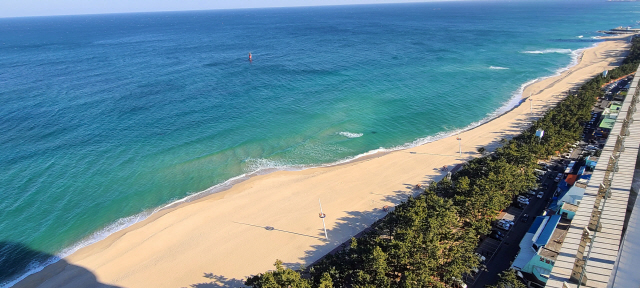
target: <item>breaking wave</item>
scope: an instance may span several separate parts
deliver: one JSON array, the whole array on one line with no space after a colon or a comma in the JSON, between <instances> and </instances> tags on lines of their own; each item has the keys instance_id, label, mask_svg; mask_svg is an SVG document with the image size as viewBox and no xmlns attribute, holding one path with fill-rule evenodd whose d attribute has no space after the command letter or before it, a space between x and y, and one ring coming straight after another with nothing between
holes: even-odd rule
<instances>
[{"instance_id":1,"label":"breaking wave","mask_svg":"<svg viewBox=\"0 0 640 288\"><path fill-rule=\"evenodd\" d=\"M364 135L363 133L359 133L345 132L339 132L336 134L349 138L358 138Z\"/></svg>"},{"instance_id":2,"label":"breaking wave","mask_svg":"<svg viewBox=\"0 0 640 288\"><path fill-rule=\"evenodd\" d=\"M569 49L545 49L543 50L524 51L521 53L532 54L545 54L554 53L567 54L571 54L573 50Z\"/></svg>"},{"instance_id":3,"label":"breaking wave","mask_svg":"<svg viewBox=\"0 0 640 288\"><path fill-rule=\"evenodd\" d=\"M523 103L522 94L525 88L534 82L556 76L578 64L582 52L587 48L574 50L566 49L549 49L538 51L526 51L521 53L539 54L554 53L572 54L572 59L568 66L558 69L553 75L533 79L523 84L519 88L505 104L479 121L474 122L463 128L441 132L415 140L411 142L388 148L381 147L355 156L345 158L331 163L316 165L303 165L265 159L246 159L247 166L246 173L237 176L199 192L192 194L159 207L145 211L129 217L122 218L95 232L91 235L58 253L53 257L43 263L37 263L23 275L0 284L0 288L6 288L14 285L24 278L37 272L82 248L107 238L111 234L118 232L148 218L157 212L199 199L208 195L226 190L238 183L247 180L253 176L281 170L293 171L319 167L328 167L346 163L379 153L386 153L411 148L432 142L472 129L490 121ZM362 137L364 133L355 133L343 131L336 134L350 138ZM509 69L504 67L491 66L490 69Z\"/></svg>"}]
</instances>

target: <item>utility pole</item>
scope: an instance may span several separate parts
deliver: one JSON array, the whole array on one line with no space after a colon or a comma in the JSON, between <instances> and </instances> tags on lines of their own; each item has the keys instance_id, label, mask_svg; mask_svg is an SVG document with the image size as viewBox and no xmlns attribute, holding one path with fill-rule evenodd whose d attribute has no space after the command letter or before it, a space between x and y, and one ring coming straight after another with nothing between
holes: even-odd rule
<instances>
[{"instance_id":1,"label":"utility pole","mask_svg":"<svg viewBox=\"0 0 640 288\"><path fill-rule=\"evenodd\" d=\"M530 114L532 114L532 102L533 100L531 98L532 94L531 96L532 93L530 91L529 103L530 101Z\"/></svg>"},{"instance_id":2,"label":"utility pole","mask_svg":"<svg viewBox=\"0 0 640 288\"><path fill-rule=\"evenodd\" d=\"M319 217L322 219L325 236L325 239L328 240L328 238L326 228L325 222L324 218L327 216L323 213L321 203L319 198L320 212Z\"/></svg>"}]
</instances>

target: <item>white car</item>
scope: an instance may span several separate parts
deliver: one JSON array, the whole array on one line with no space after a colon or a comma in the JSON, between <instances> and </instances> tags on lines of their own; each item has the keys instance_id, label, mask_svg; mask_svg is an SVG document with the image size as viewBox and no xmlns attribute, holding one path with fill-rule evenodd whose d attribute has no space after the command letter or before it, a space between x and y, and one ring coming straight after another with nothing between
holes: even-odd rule
<instances>
[{"instance_id":1,"label":"white car","mask_svg":"<svg viewBox=\"0 0 640 288\"><path fill-rule=\"evenodd\" d=\"M542 198L544 196L544 192L542 191L537 194L537 198Z\"/></svg>"},{"instance_id":2,"label":"white car","mask_svg":"<svg viewBox=\"0 0 640 288\"><path fill-rule=\"evenodd\" d=\"M501 219L497 222L500 223L504 223L509 225L512 226L514 225L514 222L510 220L505 219Z\"/></svg>"},{"instance_id":3,"label":"white car","mask_svg":"<svg viewBox=\"0 0 640 288\"><path fill-rule=\"evenodd\" d=\"M502 222L499 222L495 225L499 228L505 230L510 230L511 226L510 224Z\"/></svg>"},{"instance_id":4,"label":"white car","mask_svg":"<svg viewBox=\"0 0 640 288\"><path fill-rule=\"evenodd\" d=\"M475 254L477 255L479 259L481 264L482 264L486 261L486 257L476 252Z\"/></svg>"}]
</instances>

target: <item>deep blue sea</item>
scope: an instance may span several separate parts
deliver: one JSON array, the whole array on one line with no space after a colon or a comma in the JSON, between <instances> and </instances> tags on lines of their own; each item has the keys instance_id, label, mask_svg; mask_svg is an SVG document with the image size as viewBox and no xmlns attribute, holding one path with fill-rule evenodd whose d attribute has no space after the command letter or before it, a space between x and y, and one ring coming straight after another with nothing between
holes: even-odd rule
<instances>
[{"instance_id":1,"label":"deep blue sea","mask_svg":"<svg viewBox=\"0 0 640 288\"><path fill-rule=\"evenodd\" d=\"M0 18L0 269L0 287L8 287L16 277L47 262L47 255L64 256L148 216L157 208L210 188L209 194L226 187L229 179L272 169L292 169L331 164L382 149L396 149L424 143L477 124L514 106L524 83L552 75L573 64L579 51L598 42L596 31L622 26L635 26L640 18L640 3L592 1L515 1L511 2L459 2L207 11L19 18Z\"/></svg>"}]
</instances>

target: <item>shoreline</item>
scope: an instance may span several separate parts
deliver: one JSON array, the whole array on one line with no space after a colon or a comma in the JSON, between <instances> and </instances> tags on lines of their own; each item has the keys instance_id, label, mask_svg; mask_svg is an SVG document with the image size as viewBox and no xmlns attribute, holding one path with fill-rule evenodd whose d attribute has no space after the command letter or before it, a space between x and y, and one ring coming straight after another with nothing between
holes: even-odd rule
<instances>
[{"instance_id":1,"label":"shoreline","mask_svg":"<svg viewBox=\"0 0 640 288\"><path fill-rule=\"evenodd\" d=\"M596 63L582 63L586 59L578 60L575 64L573 59L569 66L559 69L558 72L551 76L535 79L522 85L519 94L516 92L514 96L507 103L496 110L496 112L500 111L504 106L508 107L511 102L518 100L511 107L500 113L496 113L495 115L491 115L479 121L473 123L461 129L447 132L442 132L435 135L418 139L415 141L387 149L377 149L349 158L335 162L314 167L303 167L299 169L286 169L266 172L261 175L260 170L255 172L241 175L207 189L201 192L195 193L186 197L168 204L159 208L154 209L151 213L145 216L142 220L135 222L124 228L104 237L104 239L96 241L96 242L84 247L81 247L74 253L64 258L65 260L69 260L69 263L76 264L82 267L92 268L89 270L103 269L105 262L99 259L95 259L97 254L103 254L108 249L115 244L124 245L128 243L117 243L127 234L135 232L142 232L139 230L144 230L150 226L155 226L160 219L165 218L174 218L178 222L182 222L183 219L188 219L190 220L198 216L192 214L176 216L177 215L168 215L180 212L182 212L177 214L183 214L188 210L193 210L195 206L202 206L203 203L209 205L214 204L228 198L238 198L240 194L254 194L258 192L254 190L250 193L247 191L255 187L251 185L260 184L265 184L259 182L273 182L275 178L284 178L288 177L293 178L297 178L292 181L286 182L292 184L313 178L317 174L328 174L333 172L331 171L341 170L355 166L363 166L362 163L369 162L384 162L379 159L383 159L386 164L392 163L405 165L409 162L414 162L413 160L403 159L386 159L391 157L387 155L396 155L395 158L402 158L397 156L408 152L415 155L425 154L430 155L431 158L445 157L444 160L440 158L438 163L435 167L439 167L440 163L448 163L455 162L451 165L462 163L473 157L477 154L474 149L470 151L466 151L465 155L461 159L457 154L458 146L455 140L451 141L445 141L448 143L440 143L440 145L435 145L439 142L443 142L457 133L464 135L468 132L478 130L482 130L481 128L487 128L483 130L489 130L493 127L485 127L490 125L485 125L489 123L499 122L499 120L507 115L517 112L516 110L522 110L522 105L528 97L523 97L523 94L528 91L535 90L547 80L555 80L539 91L531 96L534 98L540 98L543 96L535 97L545 93L545 91L552 88L565 80L575 72L579 72L581 69L585 69L602 62L606 60L598 59L598 55L595 55ZM130 283L127 279L134 276L120 277L110 277L113 276L118 275L118 273L109 273L119 269L117 267L107 271L95 271L99 279L104 279L108 283L112 283L116 285L123 285L129 283L128 285L133 285L130 287L143 287L139 284L145 282L137 282L138 285ZM409 191L405 191L396 194L402 194L402 197L396 197L390 200L384 198L376 200L371 200L381 203L384 201L389 204L396 204L404 198L413 192L409 188ZM454 154L448 153L425 153L428 152L432 152L424 146L435 144L431 146L444 146L445 150L452 150L447 148L455 148ZM612 41L599 42L595 47L581 49L582 58L584 58L584 54L592 52L597 53L598 47L606 49L600 46L608 46L604 43L623 42L614 40ZM327 250L329 251L334 250L336 242L341 243L345 241L332 241L327 243L323 241L310 245L306 247L320 244L318 248L325 248L317 250L326 250L327 247L334 247ZM315 184L325 186L325 188L331 188L333 183L325 183L328 181L306 181ZM413 163L408 164L416 169L425 169L425 171L419 172L417 174L432 173L434 171L426 171L426 169L419 166L426 166ZM29 276L14 287L20 287L25 284L29 287L33 287L23 282L30 282L32 285L36 283L29 281L29 278L39 278ZM239 275L240 273L226 273L221 275L228 278L233 277L245 277L250 275ZM286 190L276 185L276 186L266 190L277 193L280 190ZM110 254L111 258L107 257L111 260L118 259L122 262L127 260L120 260L121 256ZM442 177L441 173L436 173L436 175L428 175L431 180ZM276 221L281 220L281 218L276 211L275 215L270 214L265 216L271 215ZM355 227L355 231L361 230L367 227L366 223L364 223L364 226L360 225ZM489 150L494 149L488 146L491 145L498 145L489 141L489 145L483 145L479 147L485 147ZM395 181L394 177L384 176L374 180L391 179ZM317 235L312 237L313 233L309 233L302 236L305 236L318 239ZM56 274L47 280L55 280L54 278L59 278L63 276L57 277L61 274ZM530 116L525 116L524 123L530 123ZM349 234L352 229L340 234L351 235L355 235L356 233ZM537 107L536 109L538 113L547 109ZM271 267L270 266L265 269L250 273L256 273L263 272ZM388 189L385 196L394 196ZM549 95L547 101L556 100L551 98L556 95ZM365 212L373 212L376 208L371 209L365 209ZM201 267L196 269L194 270L211 269L206 267ZM263 195L271 196L271 194L263 192L259 192ZM433 140L427 140L423 143L420 143L421 140L429 139L433 137ZM373 176L364 176L364 179L369 180ZM266 261L272 264L275 260L275 258ZM257 226L263 228L266 226L246 224L250 226ZM202 273L208 273L198 271L199 275L199 278L202 278ZM617 43L621 47L628 45L623 43ZM290 191L290 195L301 196L294 194L297 192ZM381 216L376 214L373 218L379 219ZM183 284L173 283L180 285L187 285L193 283L181 283ZM391 185L394 186L407 186L407 183L399 185ZM50 267L56 265L54 264L43 268L46 270ZM298 232L292 232L284 231L286 232L296 234L302 234ZM415 184L415 180L405 182ZM500 133L501 128L497 132L492 130L492 133ZM304 224L300 225L293 225L291 227L304 226ZM336 199L337 202L344 202L345 200L340 200ZM315 256L320 255L325 255L317 252ZM420 183L428 183L423 179ZM55 282L61 284L68 283L66 282ZM247 195L253 198L255 198L255 195ZM139 214L130 217L140 217ZM339 198L332 194L330 197ZM398 180L401 184L405 180ZM381 206L375 203L374 207ZM190 211L196 214L199 211ZM415 158L415 156L407 156L410 158ZM579 85L577 81L573 85ZM152 234L148 237L152 237L156 234ZM138 245L133 247L142 248ZM334 179L339 177L328 177ZM357 179L361 179L363 177L356 177ZM528 107L523 107L528 111ZM226 223L227 226L233 224ZM311 257L316 259L320 259L317 257ZM89 263L85 267L84 263ZM202 279L201 279L198 281L207 281ZM608 62L605 66L609 67ZM565 86L562 90L566 91ZM119 280L114 281L114 279L123 279ZM625 39L621 37L616 39ZM609 47L610 50L615 50L610 47ZM316 262L314 261L307 262L306 263ZM463 136L464 139L469 137ZM246 202L249 200L241 201L242 202ZM105 261L108 262L116 262L114 261ZM34 275L39 274L37 271ZM610 38L604 40L612 40ZM613 57L607 56L609 59ZM525 126L517 126L521 128ZM505 135L509 133L501 133ZM450 147L452 143L454 147ZM314 259L306 259L310 261ZM367 205L359 205L362 206L369 206ZM201 221L194 220L198 222L203 222ZM338 231L333 231L332 234ZM156 274L161 275L161 272ZM164 282L160 282L165 284L169 285ZM361 222L368 222L363 220ZM510 115L513 116L519 116L517 115ZM587 79L591 77L591 74ZM299 178L305 178L303 179L297 179ZM250 216L249 219L253 219ZM252 231L251 234L255 234ZM190 276L189 278L194 278ZM163 231L164 229L159 230Z\"/></svg>"}]
</instances>

